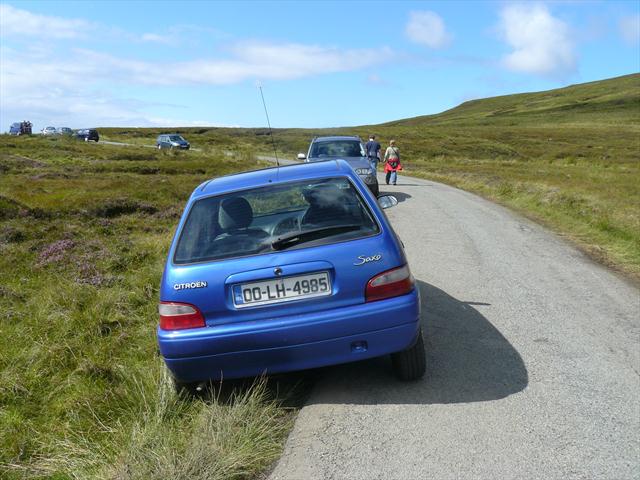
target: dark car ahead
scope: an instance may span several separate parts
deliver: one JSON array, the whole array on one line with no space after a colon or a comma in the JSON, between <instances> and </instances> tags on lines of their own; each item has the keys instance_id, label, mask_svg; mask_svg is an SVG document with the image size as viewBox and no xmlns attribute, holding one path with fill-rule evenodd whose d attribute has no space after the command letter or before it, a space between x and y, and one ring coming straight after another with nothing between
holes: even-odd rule
<instances>
[{"instance_id":1,"label":"dark car ahead","mask_svg":"<svg viewBox=\"0 0 640 480\"><path fill-rule=\"evenodd\" d=\"M171 149L175 148L180 149L189 149L190 145L181 135L177 134L162 134L157 137L156 144L157 149Z\"/></svg>"},{"instance_id":2,"label":"dark car ahead","mask_svg":"<svg viewBox=\"0 0 640 480\"><path fill-rule=\"evenodd\" d=\"M80 129L75 133L75 137L79 139L83 140L87 142L89 141L93 141L98 142L99 140L99 134L97 130L95 129Z\"/></svg>"},{"instance_id":3,"label":"dark car ahead","mask_svg":"<svg viewBox=\"0 0 640 480\"><path fill-rule=\"evenodd\" d=\"M17 136L22 135L32 135L32 126L31 122L27 121L19 122L12 123L10 127L9 134Z\"/></svg>"},{"instance_id":4,"label":"dark car ahead","mask_svg":"<svg viewBox=\"0 0 640 480\"><path fill-rule=\"evenodd\" d=\"M317 137L312 140L307 155L300 153L297 158L306 162L315 162L320 161L342 159L348 162L349 164L369 188L375 196L379 194L379 188L376 173L371 167L371 165L366 155L364 147L359 137L355 136L329 136L327 137Z\"/></svg>"}]
</instances>

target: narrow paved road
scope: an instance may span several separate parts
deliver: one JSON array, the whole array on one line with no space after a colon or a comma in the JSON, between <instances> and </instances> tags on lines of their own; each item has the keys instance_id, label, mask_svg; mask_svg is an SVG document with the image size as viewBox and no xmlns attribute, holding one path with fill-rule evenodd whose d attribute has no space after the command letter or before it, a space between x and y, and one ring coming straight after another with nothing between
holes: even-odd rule
<instances>
[{"instance_id":1,"label":"narrow paved road","mask_svg":"<svg viewBox=\"0 0 640 480\"><path fill-rule=\"evenodd\" d=\"M534 478L557 479L640 479L640 291L600 265L595 264L563 240L532 223L476 196L433 182L401 177L397 186L381 189L395 194L401 203L387 212L406 247L410 264L422 292L424 328L427 340L428 373L422 381L403 384L392 377L390 362L387 358L323 369L306 406L302 409L271 479L511 479Z\"/></svg>"}]
</instances>

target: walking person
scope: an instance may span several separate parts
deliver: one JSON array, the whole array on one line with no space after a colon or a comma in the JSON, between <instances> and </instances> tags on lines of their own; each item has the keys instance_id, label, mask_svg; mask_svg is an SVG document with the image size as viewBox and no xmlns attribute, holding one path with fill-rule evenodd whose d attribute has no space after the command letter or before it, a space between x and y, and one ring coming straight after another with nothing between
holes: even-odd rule
<instances>
[{"instance_id":1,"label":"walking person","mask_svg":"<svg viewBox=\"0 0 640 480\"><path fill-rule=\"evenodd\" d=\"M385 151L384 160L385 165L384 170L386 173L386 184L389 185L391 181L392 185L396 185L397 179L397 171L402 170L402 167L400 161L400 153L398 148L395 144L395 140L391 139L389 146Z\"/></svg>"},{"instance_id":2,"label":"walking person","mask_svg":"<svg viewBox=\"0 0 640 480\"><path fill-rule=\"evenodd\" d=\"M370 163L374 173L376 172L378 163L380 159L380 153L381 147L380 143L375 140L375 135L370 135L368 141L365 146L366 154Z\"/></svg>"}]
</instances>

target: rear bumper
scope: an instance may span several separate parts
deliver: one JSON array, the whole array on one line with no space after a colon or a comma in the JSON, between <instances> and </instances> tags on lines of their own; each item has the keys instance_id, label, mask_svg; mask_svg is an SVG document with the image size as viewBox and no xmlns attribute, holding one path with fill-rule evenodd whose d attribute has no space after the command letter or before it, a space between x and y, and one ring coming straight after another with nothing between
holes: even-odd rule
<instances>
[{"instance_id":1,"label":"rear bumper","mask_svg":"<svg viewBox=\"0 0 640 480\"><path fill-rule=\"evenodd\" d=\"M177 379L187 382L223 378L236 378L313 368L355 361L384 355L403 350L412 344L418 334L420 315L418 293L416 289L412 293L391 299L297 317L172 332L158 329L158 339L161 353L168 367Z\"/></svg>"}]
</instances>

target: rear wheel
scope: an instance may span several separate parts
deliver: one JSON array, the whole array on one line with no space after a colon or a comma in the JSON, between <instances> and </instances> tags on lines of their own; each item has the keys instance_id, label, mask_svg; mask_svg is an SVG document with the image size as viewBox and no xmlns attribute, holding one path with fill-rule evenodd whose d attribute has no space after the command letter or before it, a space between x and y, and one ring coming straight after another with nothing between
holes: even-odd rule
<instances>
[{"instance_id":1,"label":"rear wheel","mask_svg":"<svg viewBox=\"0 0 640 480\"><path fill-rule=\"evenodd\" d=\"M395 353L391 355L394 372L399 379L407 381L416 380L422 378L426 370L426 360L424 343L421 329L415 343L407 349L400 352Z\"/></svg>"},{"instance_id":2,"label":"rear wheel","mask_svg":"<svg viewBox=\"0 0 640 480\"><path fill-rule=\"evenodd\" d=\"M174 389L177 394L181 396L194 396L197 392L198 383L190 382L182 382L174 379L173 381Z\"/></svg>"},{"instance_id":3,"label":"rear wheel","mask_svg":"<svg viewBox=\"0 0 640 480\"><path fill-rule=\"evenodd\" d=\"M158 144L157 147L158 150L161 150L162 148L160 144Z\"/></svg>"}]
</instances>

